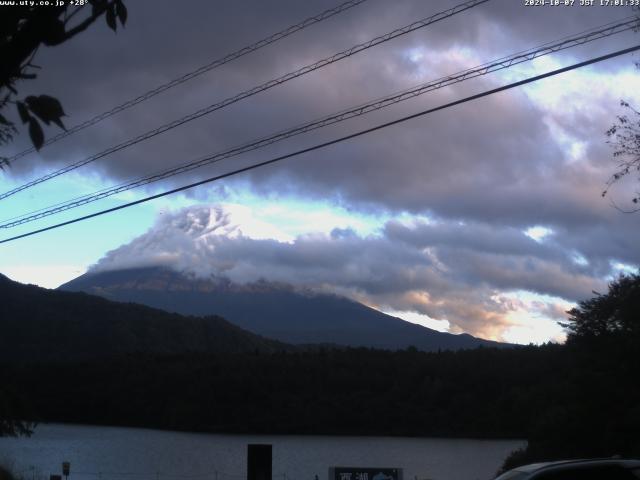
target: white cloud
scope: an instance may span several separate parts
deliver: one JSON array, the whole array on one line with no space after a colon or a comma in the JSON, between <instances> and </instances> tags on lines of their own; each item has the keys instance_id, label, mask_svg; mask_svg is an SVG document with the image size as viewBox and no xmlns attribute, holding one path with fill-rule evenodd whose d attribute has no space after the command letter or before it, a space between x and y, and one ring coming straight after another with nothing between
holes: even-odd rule
<instances>
[{"instance_id":1,"label":"white cloud","mask_svg":"<svg viewBox=\"0 0 640 480\"><path fill-rule=\"evenodd\" d=\"M524 233L529 237L538 242L542 241L544 238L553 233L552 229L542 226L534 226L527 229Z\"/></svg>"}]
</instances>

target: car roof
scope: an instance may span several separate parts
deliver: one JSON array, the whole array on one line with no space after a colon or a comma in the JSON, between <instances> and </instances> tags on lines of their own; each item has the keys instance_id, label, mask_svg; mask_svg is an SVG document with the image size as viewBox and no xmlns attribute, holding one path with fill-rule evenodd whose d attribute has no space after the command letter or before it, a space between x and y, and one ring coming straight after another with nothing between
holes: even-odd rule
<instances>
[{"instance_id":1,"label":"car roof","mask_svg":"<svg viewBox=\"0 0 640 480\"><path fill-rule=\"evenodd\" d=\"M630 468L640 468L640 460L630 459L624 459L608 457L609 458L585 459L577 459L557 461L536 463L518 467L514 470L525 473L530 473L556 466L585 465L618 465Z\"/></svg>"}]
</instances>

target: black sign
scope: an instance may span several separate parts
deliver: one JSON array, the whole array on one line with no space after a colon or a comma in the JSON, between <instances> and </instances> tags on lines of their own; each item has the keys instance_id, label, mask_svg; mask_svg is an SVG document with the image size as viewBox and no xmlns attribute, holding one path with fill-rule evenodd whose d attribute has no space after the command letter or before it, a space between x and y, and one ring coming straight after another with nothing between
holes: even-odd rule
<instances>
[{"instance_id":1,"label":"black sign","mask_svg":"<svg viewBox=\"0 0 640 480\"><path fill-rule=\"evenodd\" d=\"M247 480L272 480L272 444L248 444L247 467Z\"/></svg>"},{"instance_id":2,"label":"black sign","mask_svg":"<svg viewBox=\"0 0 640 480\"><path fill-rule=\"evenodd\" d=\"M358 467L332 467L329 472L329 480L402 480L402 469L396 468L380 468Z\"/></svg>"}]
</instances>

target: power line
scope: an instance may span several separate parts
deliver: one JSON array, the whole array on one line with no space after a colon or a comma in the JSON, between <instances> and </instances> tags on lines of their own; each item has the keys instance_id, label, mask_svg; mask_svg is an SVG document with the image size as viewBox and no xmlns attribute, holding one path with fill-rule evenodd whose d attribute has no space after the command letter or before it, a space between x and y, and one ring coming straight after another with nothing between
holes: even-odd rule
<instances>
[{"instance_id":1,"label":"power line","mask_svg":"<svg viewBox=\"0 0 640 480\"><path fill-rule=\"evenodd\" d=\"M403 27L350 48L267 82L199 110L191 114L163 125L94 155L38 178L4 193L0 194L0 200L4 199L17 193L86 165L106 156L192 121L237 102L314 71L349 57L373 47L432 24L491 0L470 0L454 7Z\"/></svg>"},{"instance_id":2,"label":"power line","mask_svg":"<svg viewBox=\"0 0 640 480\"><path fill-rule=\"evenodd\" d=\"M613 22L593 28L582 35L570 37L564 37L563 41L555 43L549 42L539 48L517 53L450 76L444 77L399 93L370 102L312 122L307 123L273 135L209 156L145 177L79 197L3 221L0 228L8 228L33 221L132 189L145 185L244 153L251 151L294 136L362 115L452 84L499 70L552 53L629 30L638 25L634 15L621 20L617 24Z\"/></svg>"},{"instance_id":3,"label":"power line","mask_svg":"<svg viewBox=\"0 0 640 480\"><path fill-rule=\"evenodd\" d=\"M168 82L150 90L107 111L95 116L60 133L45 141L43 146L47 146L106 119L153 97L169 89L179 85L232 61L274 43L308 27L345 11L368 0L350 0L331 9L326 10L245 47L224 56ZM9 163L37 150L33 146L9 158Z\"/></svg>"},{"instance_id":4,"label":"power line","mask_svg":"<svg viewBox=\"0 0 640 480\"><path fill-rule=\"evenodd\" d=\"M634 15L614 23L610 23L592 29L578 36L566 37L557 43L549 42L538 48L534 48L492 61L479 66L420 85L411 89L378 99L302 125L211 155L144 177L130 181L89 194L2 221L0 228L9 228L31 222L142 186L146 185L245 153L305 133L369 113L447 86L504 69L553 53L633 29L638 23Z\"/></svg>"},{"instance_id":5,"label":"power line","mask_svg":"<svg viewBox=\"0 0 640 480\"><path fill-rule=\"evenodd\" d=\"M341 137L261 162L173 189L124 204L46 227L5 239L0 240L0 244L6 243L82 221L127 208L202 185L272 164L297 156L317 150L361 136L432 113L517 87L596 63L639 50L640 45L637 45L575 64L522 80L429 109Z\"/></svg>"}]
</instances>

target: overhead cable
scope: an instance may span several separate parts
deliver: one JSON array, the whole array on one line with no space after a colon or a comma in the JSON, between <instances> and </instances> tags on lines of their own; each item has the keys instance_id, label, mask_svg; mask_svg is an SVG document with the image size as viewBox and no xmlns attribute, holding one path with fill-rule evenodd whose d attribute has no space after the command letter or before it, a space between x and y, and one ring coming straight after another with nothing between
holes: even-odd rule
<instances>
[{"instance_id":1,"label":"overhead cable","mask_svg":"<svg viewBox=\"0 0 640 480\"><path fill-rule=\"evenodd\" d=\"M107 111L95 116L64 131L46 140L43 146L47 146L104 120L151 98L163 92L188 81L223 65L278 41L310 26L343 12L369 0L350 0L337 6L310 17L256 42L224 56L170 81L154 88ZM33 146L7 159L9 163L36 151Z\"/></svg>"},{"instance_id":2,"label":"overhead cable","mask_svg":"<svg viewBox=\"0 0 640 480\"><path fill-rule=\"evenodd\" d=\"M289 73L216 103L203 108L193 113L168 123L79 161L52 172L6 192L0 194L0 200L4 199L17 193L86 165L104 157L161 134L247 98L319 69L396 38L450 17L491 0L471 0L441 12L360 44Z\"/></svg>"},{"instance_id":3,"label":"overhead cable","mask_svg":"<svg viewBox=\"0 0 640 480\"><path fill-rule=\"evenodd\" d=\"M631 47L548 72L461 99L433 108L429 109L369 128L332 140L267 160L237 169L202 180L114 207L35 230L0 240L0 244L2 244L24 238L114 212L206 184L279 162L283 160L321 149L395 125L439 111L500 92L521 86L586 66L640 50L640 45Z\"/></svg>"},{"instance_id":4,"label":"overhead cable","mask_svg":"<svg viewBox=\"0 0 640 480\"><path fill-rule=\"evenodd\" d=\"M0 228L9 228L31 222L74 208L84 205L142 186L152 183L261 148L286 139L391 106L392 105L447 86L511 67L550 54L630 30L636 27L637 23L635 16L630 16L614 24L597 27L580 35L569 37L555 43L549 42L540 47L534 48L492 61L479 66L425 83L413 88L354 107L250 142L167 169L90 194L85 195L0 222Z\"/></svg>"}]
</instances>

